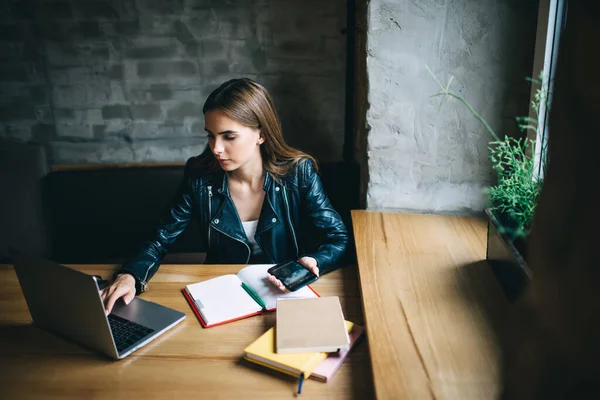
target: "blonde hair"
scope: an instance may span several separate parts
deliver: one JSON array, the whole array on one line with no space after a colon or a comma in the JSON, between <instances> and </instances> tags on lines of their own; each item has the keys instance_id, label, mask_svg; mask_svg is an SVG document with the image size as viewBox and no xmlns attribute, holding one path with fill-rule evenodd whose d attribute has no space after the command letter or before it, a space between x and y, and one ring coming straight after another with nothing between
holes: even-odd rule
<instances>
[{"instance_id":1,"label":"blonde hair","mask_svg":"<svg viewBox=\"0 0 600 400\"><path fill-rule=\"evenodd\" d=\"M228 80L222 84L209 95L203 107L203 113L217 109L222 111L230 118L250 128L259 129L264 140L260 147L264 168L276 178L286 176L293 165L307 159L311 160L317 169L316 160L311 156L299 150L290 147L284 140L280 123L274 104L267 90L261 85L248 78ZM208 146L199 157L198 164L209 171L217 171L221 168Z\"/></svg>"}]
</instances>

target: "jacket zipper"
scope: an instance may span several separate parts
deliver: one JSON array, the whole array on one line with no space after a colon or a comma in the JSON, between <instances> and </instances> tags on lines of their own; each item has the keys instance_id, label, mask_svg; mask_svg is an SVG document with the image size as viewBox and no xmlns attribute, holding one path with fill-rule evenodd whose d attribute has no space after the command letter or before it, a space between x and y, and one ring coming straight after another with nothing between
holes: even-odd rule
<instances>
[{"instance_id":1,"label":"jacket zipper","mask_svg":"<svg viewBox=\"0 0 600 400\"><path fill-rule=\"evenodd\" d=\"M208 186L207 188L208 190L208 197L209 195L208 204L209 217L208 222L208 247L210 248L211 241L210 238L210 230L211 226L210 222L212 219L211 207L212 199L212 186Z\"/></svg>"},{"instance_id":2,"label":"jacket zipper","mask_svg":"<svg viewBox=\"0 0 600 400\"><path fill-rule=\"evenodd\" d=\"M251 251L249 246L245 242L234 237L226 233L221 230L214 227L212 227L216 230L232 239L237 241L245 245L248 251L248 256L246 261L246 265L249 261L251 256Z\"/></svg>"},{"instance_id":3,"label":"jacket zipper","mask_svg":"<svg viewBox=\"0 0 600 400\"><path fill-rule=\"evenodd\" d=\"M212 186L210 185L211 186L207 186L209 198L209 202L208 207L209 211L208 236L208 242L210 248L210 241L211 223L210 223L212 219L211 206L211 199L213 195L212 192ZM251 251L249 246L243 241L235 238L228 234L214 227L212 228L223 234L229 237L234 240L238 241L244 244L246 247L248 251L248 255L246 263L248 263L250 259L251 255Z\"/></svg>"},{"instance_id":4,"label":"jacket zipper","mask_svg":"<svg viewBox=\"0 0 600 400\"><path fill-rule=\"evenodd\" d=\"M140 280L140 283L141 293L145 292L147 289L147 282L148 276L150 269L157 263L153 263L147 268L145 276L143 280Z\"/></svg>"},{"instance_id":5,"label":"jacket zipper","mask_svg":"<svg viewBox=\"0 0 600 400\"><path fill-rule=\"evenodd\" d=\"M282 184L283 190L284 200L286 207L286 212L288 220L292 234L296 250L296 255L298 258L299 252L299 250L293 225L291 219L289 206L287 196L286 188Z\"/></svg>"}]
</instances>

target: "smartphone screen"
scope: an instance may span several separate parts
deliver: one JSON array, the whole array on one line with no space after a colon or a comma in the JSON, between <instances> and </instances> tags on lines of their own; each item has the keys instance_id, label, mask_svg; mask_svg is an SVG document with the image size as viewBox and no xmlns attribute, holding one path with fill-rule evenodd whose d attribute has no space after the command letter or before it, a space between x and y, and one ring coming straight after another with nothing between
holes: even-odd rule
<instances>
[{"instance_id":1,"label":"smartphone screen","mask_svg":"<svg viewBox=\"0 0 600 400\"><path fill-rule=\"evenodd\" d=\"M290 291L295 291L308 284L316 280L317 276L296 261L292 261L275 265L268 270L269 273L279 279L286 288Z\"/></svg>"}]
</instances>

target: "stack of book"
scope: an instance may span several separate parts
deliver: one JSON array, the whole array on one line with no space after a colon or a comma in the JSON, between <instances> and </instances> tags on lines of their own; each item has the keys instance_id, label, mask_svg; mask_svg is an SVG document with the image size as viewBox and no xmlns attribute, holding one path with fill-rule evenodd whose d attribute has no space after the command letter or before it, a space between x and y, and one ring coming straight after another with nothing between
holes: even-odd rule
<instances>
[{"instance_id":1,"label":"stack of book","mask_svg":"<svg viewBox=\"0 0 600 400\"><path fill-rule=\"evenodd\" d=\"M188 285L181 291L204 328L214 327L241 319L276 311L276 326L268 330L245 349L244 356L249 361L298 377L300 391L303 380L309 378L324 382L329 381L347 357L351 347L357 343L364 333L364 328L345 320L339 299L337 296L321 297L308 285L294 292L282 292L266 279L267 271L272 265L262 264L246 266L235 275L225 275Z\"/></svg>"},{"instance_id":2,"label":"stack of book","mask_svg":"<svg viewBox=\"0 0 600 400\"><path fill-rule=\"evenodd\" d=\"M344 319L338 296L304 299L278 299L277 304L277 313L276 326L270 329L246 348L243 355L247 360L299 378L299 394L304 379L308 378L327 383L333 376L347 357L351 349L364 334L364 328Z\"/></svg>"}]
</instances>

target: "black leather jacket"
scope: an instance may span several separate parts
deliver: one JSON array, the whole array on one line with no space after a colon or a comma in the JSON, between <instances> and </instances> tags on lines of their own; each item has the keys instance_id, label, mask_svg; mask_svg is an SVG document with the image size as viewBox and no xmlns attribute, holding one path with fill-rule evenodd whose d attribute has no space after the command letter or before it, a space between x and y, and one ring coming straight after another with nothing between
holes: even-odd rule
<instances>
[{"instance_id":1,"label":"black leather jacket","mask_svg":"<svg viewBox=\"0 0 600 400\"><path fill-rule=\"evenodd\" d=\"M348 234L339 214L333 209L325 193L319 176L312 161L307 159L297 164L285 178L275 179L267 172L263 188L266 192L256 231L255 238L263 253L263 263L276 263L308 256L316 258L321 275L333 270L341 260L347 248ZM196 165L195 158L191 158L186 164L184 178L171 202L168 212L159 225L154 239L145 243L140 252L116 271L115 276L122 273L130 273L135 277L137 294L146 290L146 284L158 269L162 258L166 255L168 247L193 219L200 225L201 239L199 250L207 253L206 264L252 264L250 247L236 209L229 193L226 174L222 171L205 175Z\"/></svg>"}]
</instances>

